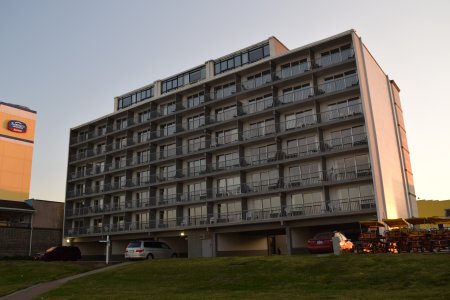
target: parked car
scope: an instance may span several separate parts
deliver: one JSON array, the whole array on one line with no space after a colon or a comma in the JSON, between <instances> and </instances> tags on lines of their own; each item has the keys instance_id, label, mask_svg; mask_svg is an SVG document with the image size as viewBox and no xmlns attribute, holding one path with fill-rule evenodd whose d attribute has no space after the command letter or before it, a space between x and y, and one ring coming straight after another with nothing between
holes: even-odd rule
<instances>
[{"instance_id":1,"label":"parked car","mask_svg":"<svg viewBox=\"0 0 450 300\"><path fill-rule=\"evenodd\" d=\"M339 240L341 251L351 251L353 248L353 243L348 239L342 233L338 232L324 232L316 234L312 239L308 239L307 248L310 253L328 253L333 252L333 247L332 238L336 236Z\"/></svg>"},{"instance_id":2,"label":"parked car","mask_svg":"<svg viewBox=\"0 0 450 300\"><path fill-rule=\"evenodd\" d=\"M50 261L59 260L67 261L68 260L75 261L81 259L81 252L79 248L74 246L56 246L48 249L43 253L38 253L35 255L35 259L38 260Z\"/></svg>"},{"instance_id":3,"label":"parked car","mask_svg":"<svg viewBox=\"0 0 450 300\"><path fill-rule=\"evenodd\" d=\"M145 259L166 258L176 258L177 254L165 243L157 241L145 241L140 240L136 241L131 241L126 248L125 253L125 259Z\"/></svg>"}]
</instances>

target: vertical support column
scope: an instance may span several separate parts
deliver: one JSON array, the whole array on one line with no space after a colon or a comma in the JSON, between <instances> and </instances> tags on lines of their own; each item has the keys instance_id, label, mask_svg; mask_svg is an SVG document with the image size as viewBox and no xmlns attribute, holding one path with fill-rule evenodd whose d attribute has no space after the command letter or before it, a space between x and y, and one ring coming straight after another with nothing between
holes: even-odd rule
<instances>
[{"instance_id":1,"label":"vertical support column","mask_svg":"<svg viewBox=\"0 0 450 300\"><path fill-rule=\"evenodd\" d=\"M292 255L292 237L291 228L288 226L287 225L285 229L286 235L286 239L287 253L288 255Z\"/></svg>"}]
</instances>

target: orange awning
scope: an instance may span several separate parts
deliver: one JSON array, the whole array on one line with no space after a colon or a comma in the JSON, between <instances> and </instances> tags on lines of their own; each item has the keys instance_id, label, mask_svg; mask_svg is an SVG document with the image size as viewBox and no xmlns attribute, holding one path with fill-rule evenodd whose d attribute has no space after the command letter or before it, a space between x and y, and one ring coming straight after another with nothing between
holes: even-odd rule
<instances>
[{"instance_id":1,"label":"orange awning","mask_svg":"<svg viewBox=\"0 0 450 300\"><path fill-rule=\"evenodd\" d=\"M404 228L408 227L408 223L402 218L397 218L399 219L383 219L382 221L390 227L403 228Z\"/></svg>"}]
</instances>

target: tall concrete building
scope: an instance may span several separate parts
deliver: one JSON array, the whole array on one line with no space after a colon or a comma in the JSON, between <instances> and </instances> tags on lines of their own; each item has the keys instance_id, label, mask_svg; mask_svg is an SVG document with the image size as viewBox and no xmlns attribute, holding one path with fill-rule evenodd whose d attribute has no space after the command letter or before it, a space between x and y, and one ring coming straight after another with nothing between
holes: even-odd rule
<instances>
[{"instance_id":1,"label":"tall concrete building","mask_svg":"<svg viewBox=\"0 0 450 300\"><path fill-rule=\"evenodd\" d=\"M31 175L35 125L36 119L36 112L26 107L14 104L4 102L0 102L0 120L1 124L0 129L0 199L11 200L25 200L29 198L30 183Z\"/></svg>"},{"instance_id":2,"label":"tall concrete building","mask_svg":"<svg viewBox=\"0 0 450 300\"><path fill-rule=\"evenodd\" d=\"M350 235L357 234L359 220L417 216L416 200L398 86L385 74L355 32L349 31L291 50L274 37L127 93L115 99L115 112L71 129L70 136L65 223L65 236L71 243L80 246L84 255L102 255L105 246L97 242L110 234L113 255L122 255L128 241L135 239L158 239L166 242L179 253L190 257L281 253L290 254L304 251L307 239L319 231L340 230Z\"/></svg>"}]
</instances>

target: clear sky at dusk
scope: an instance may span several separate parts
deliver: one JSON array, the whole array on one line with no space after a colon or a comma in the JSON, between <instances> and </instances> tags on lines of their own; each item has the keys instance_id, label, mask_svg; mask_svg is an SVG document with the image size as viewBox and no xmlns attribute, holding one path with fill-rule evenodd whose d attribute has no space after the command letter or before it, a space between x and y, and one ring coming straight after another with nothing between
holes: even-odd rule
<instances>
[{"instance_id":1,"label":"clear sky at dusk","mask_svg":"<svg viewBox=\"0 0 450 300\"><path fill-rule=\"evenodd\" d=\"M273 35L291 49L354 28L384 70L400 87L417 196L423 199L450 199L450 97L447 89L450 85L450 1L281 1L245 0L210 1L136 1L86 0L68 1L60 0L46 1L0 0L0 100L27 106L38 112L30 197L60 201L64 201L69 135L70 128L112 112L114 97L157 80L185 70L265 39Z\"/></svg>"}]
</instances>

